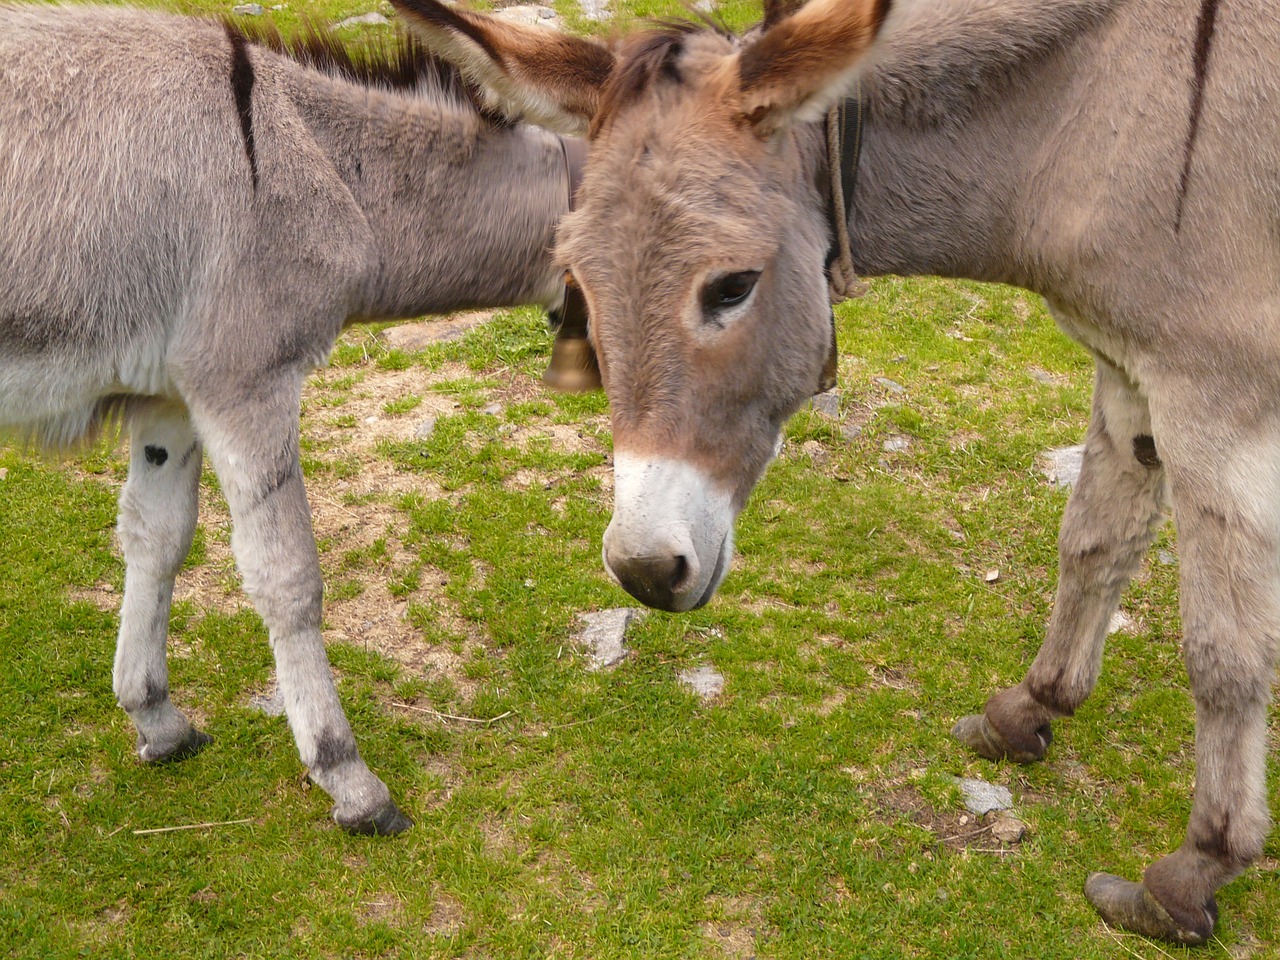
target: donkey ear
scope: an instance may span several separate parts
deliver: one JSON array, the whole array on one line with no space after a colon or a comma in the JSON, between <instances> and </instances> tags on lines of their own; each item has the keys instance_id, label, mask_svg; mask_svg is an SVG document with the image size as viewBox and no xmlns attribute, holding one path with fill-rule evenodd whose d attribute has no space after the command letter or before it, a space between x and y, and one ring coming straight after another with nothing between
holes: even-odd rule
<instances>
[{"instance_id":1,"label":"donkey ear","mask_svg":"<svg viewBox=\"0 0 1280 960\"><path fill-rule=\"evenodd\" d=\"M786 16L788 0L772 0L766 19L774 21L755 43L739 54L739 76L742 112L762 136L769 136L792 123L818 119L847 91L864 56L888 15L892 0L814 0Z\"/></svg>"},{"instance_id":2,"label":"donkey ear","mask_svg":"<svg viewBox=\"0 0 1280 960\"><path fill-rule=\"evenodd\" d=\"M456 65L467 79L479 86L491 103L506 114L571 134L583 134L596 111L600 90L614 66L614 56L602 44L545 27L528 26L448 5L438 0L392 0L393 6L405 16L434 53Z\"/></svg>"}]
</instances>

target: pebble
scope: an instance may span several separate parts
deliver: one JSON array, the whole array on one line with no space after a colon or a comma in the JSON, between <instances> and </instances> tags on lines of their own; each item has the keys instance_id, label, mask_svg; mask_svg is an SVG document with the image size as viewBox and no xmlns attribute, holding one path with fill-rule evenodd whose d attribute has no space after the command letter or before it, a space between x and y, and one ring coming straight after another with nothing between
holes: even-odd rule
<instances>
[{"instance_id":1,"label":"pebble","mask_svg":"<svg viewBox=\"0 0 1280 960\"><path fill-rule=\"evenodd\" d=\"M427 439L431 436L435 429L437 421L435 417L428 417L415 428L414 435L415 439L423 440Z\"/></svg>"},{"instance_id":2,"label":"pebble","mask_svg":"<svg viewBox=\"0 0 1280 960\"><path fill-rule=\"evenodd\" d=\"M1006 787L989 783L980 779L968 778L955 778L964 798L966 809L975 814L982 815L989 812L1007 810L1012 807L1012 795L1010 790Z\"/></svg>"},{"instance_id":3,"label":"pebble","mask_svg":"<svg viewBox=\"0 0 1280 960\"><path fill-rule=\"evenodd\" d=\"M261 16L264 12L264 8L261 4L255 3L245 3L232 6L232 13L237 15L248 16Z\"/></svg>"},{"instance_id":4,"label":"pebble","mask_svg":"<svg viewBox=\"0 0 1280 960\"><path fill-rule=\"evenodd\" d=\"M1079 477L1083 459L1084 444L1052 449L1042 454L1048 465L1044 472L1052 484L1059 489L1067 489L1074 485Z\"/></svg>"},{"instance_id":5,"label":"pebble","mask_svg":"<svg viewBox=\"0 0 1280 960\"><path fill-rule=\"evenodd\" d=\"M906 451L909 447L910 443L908 439L904 437L891 437L883 442L882 447L885 452L901 452Z\"/></svg>"},{"instance_id":6,"label":"pebble","mask_svg":"<svg viewBox=\"0 0 1280 960\"><path fill-rule=\"evenodd\" d=\"M696 694L704 700L710 700L716 698L722 693L725 683L724 677L712 667L703 665L693 669L682 671L678 676L679 680L691 689Z\"/></svg>"},{"instance_id":7,"label":"pebble","mask_svg":"<svg viewBox=\"0 0 1280 960\"><path fill-rule=\"evenodd\" d=\"M882 387L891 394L900 395L907 392L905 387L893 380L883 377L874 377L874 382Z\"/></svg>"},{"instance_id":8,"label":"pebble","mask_svg":"<svg viewBox=\"0 0 1280 960\"><path fill-rule=\"evenodd\" d=\"M994 821L991 827L992 835L1001 842L1010 844L1019 842L1023 839L1027 831L1027 825L1013 816L1001 816Z\"/></svg>"},{"instance_id":9,"label":"pebble","mask_svg":"<svg viewBox=\"0 0 1280 960\"><path fill-rule=\"evenodd\" d=\"M361 25L390 25L390 21L387 17L380 13L375 11L356 16L349 17L333 25L334 30Z\"/></svg>"},{"instance_id":10,"label":"pebble","mask_svg":"<svg viewBox=\"0 0 1280 960\"><path fill-rule=\"evenodd\" d=\"M624 641L626 629L635 618L644 615L643 611L633 608L615 608L605 610L578 614L587 626L574 638L588 649L590 670L600 670L614 666L625 658L629 651Z\"/></svg>"},{"instance_id":11,"label":"pebble","mask_svg":"<svg viewBox=\"0 0 1280 960\"><path fill-rule=\"evenodd\" d=\"M835 419L839 417L840 393L834 390L815 395L811 401L812 409L821 415Z\"/></svg>"}]
</instances>

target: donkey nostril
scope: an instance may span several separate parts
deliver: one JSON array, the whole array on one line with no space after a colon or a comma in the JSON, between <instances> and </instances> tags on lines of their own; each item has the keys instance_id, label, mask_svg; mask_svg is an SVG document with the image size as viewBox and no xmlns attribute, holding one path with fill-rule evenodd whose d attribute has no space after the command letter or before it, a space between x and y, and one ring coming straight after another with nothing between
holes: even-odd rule
<instances>
[{"instance_id":1,"label":"donkey nostril","mask_svg":"<svg viewBox=\"0 0 1280 960\"><path fill-rule=\"evenodd\" d=\"M689 577L690 570L690 566L685 556L681 555L677 555L673 560L669 584L672 592L679 593Z\"/></svg>"}]
</instances>

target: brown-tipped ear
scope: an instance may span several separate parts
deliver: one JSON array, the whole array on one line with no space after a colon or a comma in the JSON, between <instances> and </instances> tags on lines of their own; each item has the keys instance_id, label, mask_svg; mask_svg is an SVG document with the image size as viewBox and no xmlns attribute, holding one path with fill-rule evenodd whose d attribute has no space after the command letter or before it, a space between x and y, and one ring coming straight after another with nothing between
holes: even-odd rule
<instances>
[{"instance_id":1,"label":"brown-tipped ear","mask_svg":"<svg viewBox=\"0 0 1280 960\"><path fill-rule=\"evenodd\" d=\"M615 58L602 44L545 27L518 24L433 0L391 0L435 54L455 64L467 78L480 87L491 104L506 114L571 134L583 134L597 109L600 90L612 70Z\"/></svg>"},{"instance_id":2,"label":"brown-tipped ear","mask_svg":"<svg viewBox=\"0 0 1280 960\"><path fill-rule=\"evenodd\" d=\"M845 93L866 51L879 32L893 0L814 0L779 21L738 56L742 112L763 136L769 136L792 123L818 119Z\"/></svg>"}]
</instances>

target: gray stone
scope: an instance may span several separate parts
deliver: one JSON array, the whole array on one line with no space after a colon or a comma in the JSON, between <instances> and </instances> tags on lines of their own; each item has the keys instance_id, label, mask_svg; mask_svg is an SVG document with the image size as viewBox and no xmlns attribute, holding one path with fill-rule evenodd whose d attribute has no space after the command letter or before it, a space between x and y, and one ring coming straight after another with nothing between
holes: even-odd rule
<instances>
[{"instance_id":1,"label":"gray stone","mask_svg":"<svg viewBox=\"0 0 1280 960\"><path fill-rule=\"evenodd\" d=\"M1074 485L1079 477L1083 459L1084 444L1052 449L1042 454L1047 464L1044 471L1050 482L1059 489L1067 489Z\"/></svg>"},{"instance_id":2,"label":"gray stone","mask_svg":"<svg viewBox=\"0 0 1280 960\"><path fill-rule=\"evenodd\" d=\"M335 24L332 28L334 30L361 25L390 25L390 20L385 16L378 12L371 12L360 15L349 17Z\"/></svg>"},{"instance_id":3,"label":"gray stone","mask_svg":"<svg viewBox=\"0 0 1280 960\"><path fill-rule=\"evenodd\" d=\"M910 443L908 438L899 436L889 438L883 442L882 447L885 452L905 452L909 447Z\"/></svg>"},{"instance_id":4,"label":"gray stone","mask_svg":"<svg viewBox=\"0 0 1280 960\"><path fill-rule=\"evenodd\" d=\"M1010 790L1006 787L971 778L955 778L964 798L966 807L971 813L983 815L989 812L1007 810L1012 807L1012 796Z\"/></svg>"},{"instance_id":5,"label":"gray stone","mask_svg":"<svg viewBox=\"0 0 1280 960\"><path fill-rule=\"evenodd\" d=\"M1177 560L1176 555L1167 550L1161 549L1157 551L1157 559L1159 563L1166 565L1171 565L1176 564Z\"/></svg>"},{"instance_id":6,"label":"gray stone","mask_svg":"<svg viewBox=\"0 0 1280 960\"><path fill-rule=\"evenodd\" d=\"M1108 630L1108 634L1120 633L1133 634L1137 632L1137 626L1133 620L1122 611L1117 610L1113 615L1109 623Z\"/></svg>"},{"instance_id":7,"label":"gray stone","mask_svg":"<svg viewBox=\"0 0 1280 960\"><path fill-rule=\"evenodd\" d=\"M678 676L679 680L687 686L703 700L710 700L716 698L722 693L725 683L724 677L712 667L707 665L703 665L692 669L681 672Z\"/></svg>"},{"instance_id":8,"label":"gray stone","mask_svg":"<svg viewBox=\"0 0 1280 960\"><path fill-rule=\"evenodd\" d=\"M998 840L1003 843L1011 844L1019 842L1023 839L1027 831L1027 825L1015 817L1009 816L1000 816L992 823L991 828L992 835Z\"/></svg>"},{"instance_id":9,"label":"gray stone","mask_svg":"<svg viewBox=\"0 0 1280 960\"><path fill-rule=\"evenodd\" d=\"M518 4L494 11L493 15L499 18L525 24L548 26L555 24L558 18L554 10L541 5L525 4Z\"/></svg>"},{"instance_id":10,"label":"gray stone","mask_svg":"<svg viewBox=\"0 0 1280 960\"><path fill-rule=\"evenodd\" d=\"M428 439L433 433L437 423L437 419L432 416L426 418L415 428L414 435L416 439L423 440Z\"/></svg>"},{"instance_id":11,"label":"gray stone","mask_svg":"<svg viewBox=\"0 0 1280 960\"><path fill-rule=\"evenodd\" d=\"M609 0L578 0L579 6L584 16L591 20L602 21L608 20L613 16L609 4Z\"/></svg>"},{"instance_id":12,"label":"gray stone","mask_svg":"<svg viewBox=\"0 0 1280 960\"><path fill-rule=\"evenodd\" d=\"M624 642L626 629L635 618L644 615L644 611L633 608L615 608L605 610L578 614L587 626L574 638L587 648L590 660L589 669L598 670L612 667L623 660L629 652Z\"/></svg>"},{"instance_id":13,"label":"gray stone","mask_svg":"<svg viewBox=\"0 0 1280 960\"><path fill-rule=\"evenodd\" d=\"M815 395L811 401L812 409L819 414L833 419L838 418L840 410L840 393L834 390Z\"/></svg>"},{"instance_id":14,"label":"gray stone","mask_svg":"<svg viewBox=\"0 0 1280 960\"><path fill-rule=\"evenodd\" d=\"M905 387L898 383L890 379L883 377L875 377L872 381L882 387L889 393L895 395L901 395L907 392Z\"/></svg>"},{"instance_id":15,"label":"gray stone","mask_svg":"<svg viewBox=\"0 0 1280 960\"><path fill-rule=\"evenodd\" d=\"M855 440L862 435L864 429L861 424L850 422L845 422L841 427L841 433L844 438L849 441Z\"/></svg>"},{"instance_id":16,"label":"gray stone","mask_svg":"<svg viewBox=\"0 0 1280 960\"><path fill-rule=\"evenodd\" d=\"M501 404L494 402L496 403L491 403L482 408L481 413L488 415L497 416L502 414L503 408Z\"/></svg>"},{"instance_id":17,"label":"gray stone","mask_svg":"<svg viewBox=\"0 0 1280 960\"><path fill-rule=\"evenodd\" d=\"M285 716L285 705L282 693L277 685L273 685L270 694L257 694L250 697L249 702L249 707L271 717Z\"/></svg>"},{"instance_id":18,"label":"gray stone","mask_svg":"<svg viewBox=\"0 0 1280 960\"><path fill-rule=\"evenodd\" d=\"M264 12L264 8L261 4L255 3L236 4L232 8L232 13L237 15L248 16L261 16Z\"/></svg>"}]
</instances>

